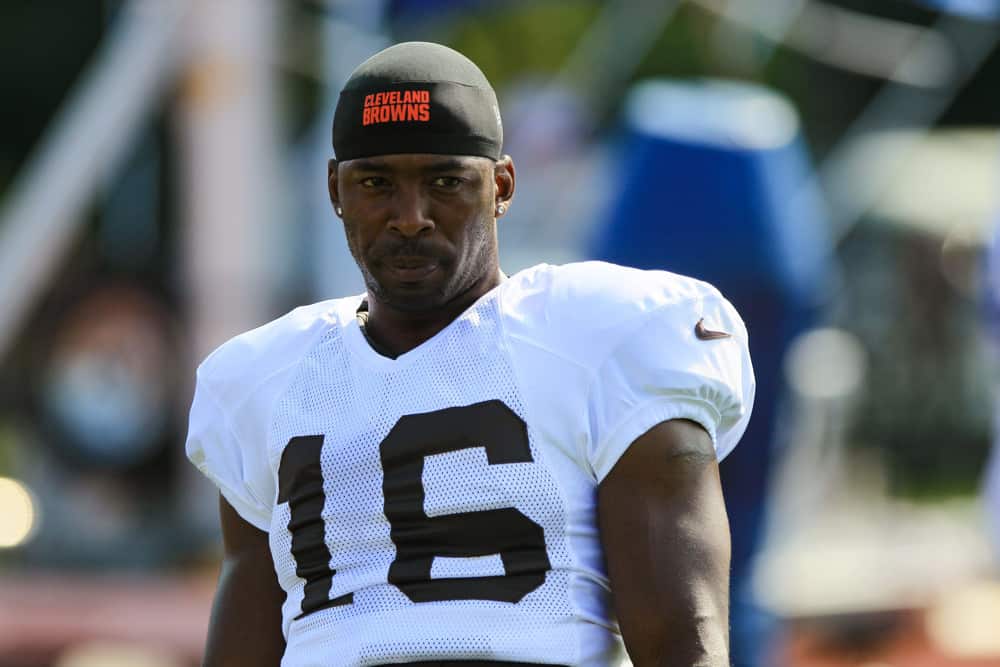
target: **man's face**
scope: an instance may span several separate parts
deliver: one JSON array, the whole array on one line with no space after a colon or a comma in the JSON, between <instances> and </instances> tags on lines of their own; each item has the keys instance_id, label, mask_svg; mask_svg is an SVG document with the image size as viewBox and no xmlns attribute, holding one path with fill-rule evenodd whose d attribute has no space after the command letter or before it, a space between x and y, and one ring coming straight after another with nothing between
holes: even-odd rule
<instances>
[{"instance_id":1,"label":"man's face","mask_svg":"<svg viewBox=\"0 0 1000 667\"><path fill-rule=\"evenodd\" d=\"M488 274L497 270L497 249L494 214L498 197L507 198L501 190L513 185L513 171L508 158L498 163L483 157L418 154L399 154L351 160L331 166L330 179L331 198L344 209L342 215L349 247L362 272L369 292L378 300L399 310L418 311L439 307L474 286Z\"/></svg>"}]
</instances>

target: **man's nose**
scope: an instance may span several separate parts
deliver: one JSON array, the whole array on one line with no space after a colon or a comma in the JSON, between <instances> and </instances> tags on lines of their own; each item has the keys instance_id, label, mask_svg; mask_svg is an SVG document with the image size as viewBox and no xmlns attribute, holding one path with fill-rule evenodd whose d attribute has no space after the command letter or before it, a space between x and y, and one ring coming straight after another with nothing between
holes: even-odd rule
<instances>
[{"instance_id":1,"label":"man's nose","mask_svg":"<svg viewBox=\"0 0 1000 667\"><path fill-rule=\"evenodd\" d=\"M398 233L404 237L413 238L423 234L428 234L434 229L435 225L429 214L427 200L418 192L402 190L397 193L393 215L388 224L389 229Z\"/></svg>"}]
</instances>

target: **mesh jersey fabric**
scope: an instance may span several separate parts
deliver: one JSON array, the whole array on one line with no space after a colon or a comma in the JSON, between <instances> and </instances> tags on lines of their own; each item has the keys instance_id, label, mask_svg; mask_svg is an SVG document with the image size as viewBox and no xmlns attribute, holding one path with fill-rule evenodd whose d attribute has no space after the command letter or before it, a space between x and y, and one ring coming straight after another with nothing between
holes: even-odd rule
<instances>
[{"instance_id":1,"label":"mesh jersey fabric","mask_svg":"<svg viewBox=\"0 0 1000 667\"><path fill-rule=\"evenodd\" d=\"M354 666L437 659L499 660L587 666L615 665L622 655L597 529L596 488L628 446L655 423L676 417L698 421L712 437L720 459L735 446L748 421L755 388L744 327L733 307L709 284L661 271L641 271L598 262L540 266L518 273L487 294L436 336L395 359L380 356L366 343L355 316L361 295L307 306L224 344L200 365L186 452L245 519L268 533L277 576L287 595L282 611L286 649L282 667ZM697 340L694 326L703 317L708 328L730 332L730 339Z\"/></svg>"}]
</instances>

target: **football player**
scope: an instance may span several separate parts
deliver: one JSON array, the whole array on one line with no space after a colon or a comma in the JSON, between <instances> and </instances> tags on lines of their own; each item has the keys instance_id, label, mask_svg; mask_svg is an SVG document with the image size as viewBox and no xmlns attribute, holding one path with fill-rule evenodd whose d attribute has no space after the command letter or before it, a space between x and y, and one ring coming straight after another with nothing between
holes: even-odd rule
<instances>
[{"instance_id":1,"label":"football player","mask_svg":"<svg viewBox=\"0 0 1000 667\"><path fill-rule=\"evenodd\" d=\"M729 534L716 463L735 446L749 418L754 389L745 328L731 305L710 285L683 276L595 262L534 267L507 277L499 266L496 224L513 202L516 169L502 150L502 126L494 91L480 70L463 55L437 44L410 42L389 47L358 66L341 92L332 129L336 159L329 162L329 193L367 287L366 293L305 306L222 345L199 366L187 445L187 456L219 487L225 557L212 616L206 658L208 667L347 667L397 664L605 666L621 662L624 648L635 666L715 667L727 665Z\"/></svg>"}]
</instances>

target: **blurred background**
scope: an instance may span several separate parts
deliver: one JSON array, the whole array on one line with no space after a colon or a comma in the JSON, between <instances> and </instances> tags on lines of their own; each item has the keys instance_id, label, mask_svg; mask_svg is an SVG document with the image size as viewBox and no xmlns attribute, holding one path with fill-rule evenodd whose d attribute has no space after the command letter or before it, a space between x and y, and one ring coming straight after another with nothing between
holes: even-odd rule
<instances>
[{"instance_id":1,"label":"blurred background","mask_svg":"<svg viewBox=\"0 0 1000 667\"><path fill-rule=\"evenodd\" d=\"M0 10L0 407L0 667L187 667L199 663L220 554L214 489L184 460L183 443L196 363L225 339L303 303L359 292L363 287L326 196L331 116L341 84L360 61L395 41L430 40L456 47L478 63L497 88L505 124L505 148L518 167L517 197L500 230L504 270L593 258L696 275L719 285L747 320L760 389L745 441L721 466L733 533L733 648L736 667L982 667L1000 663L1000 453L990 457L995 430L1000 301L1000 0L507 0L4 0Z\"/></svg>"}]
</instances>

